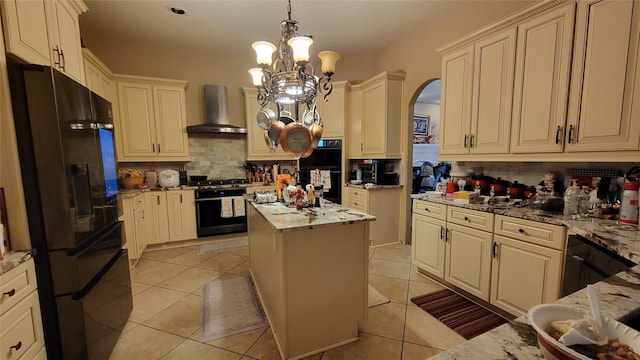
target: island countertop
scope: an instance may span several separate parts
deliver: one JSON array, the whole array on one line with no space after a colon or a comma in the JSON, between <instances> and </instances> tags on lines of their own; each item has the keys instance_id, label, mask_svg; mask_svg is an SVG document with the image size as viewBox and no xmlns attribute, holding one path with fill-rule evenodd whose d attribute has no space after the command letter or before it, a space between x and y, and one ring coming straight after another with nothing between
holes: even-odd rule
<instances>
[{"instance_id":1,"label":"island countertop","mask_svg":"<svg viewBox=\"0 0 640 360\"><path fill-rule=\"evenodd\" d=\"M295 208L290 208L279 202L260 204L248 199L247 203L254 207L269 223L278 232L302 228L314 228L324 226L333 226L343 224L351 224L364 221L375 221L375 216L353 209L342 207L341 205L322 200L320 208L304 208L300 211Z\"/></svg>"}]
</instances>

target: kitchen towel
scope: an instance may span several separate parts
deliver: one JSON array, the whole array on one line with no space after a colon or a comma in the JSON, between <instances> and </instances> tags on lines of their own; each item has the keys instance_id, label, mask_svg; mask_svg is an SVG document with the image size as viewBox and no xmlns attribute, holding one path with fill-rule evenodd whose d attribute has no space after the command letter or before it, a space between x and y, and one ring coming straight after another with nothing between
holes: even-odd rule
<instances>
[{"instance_id":1,"label":"kitchen towel","mask_svg":"<svg viewBox=\"0 0 640 360\"><path fill-rule=\"evenodd\" d=\"M233 217L233 201L232 197L225 197L221 199L221 217L224 218L228 218Z\"/></svg>"},{"instance_id":2,"label":"kitchen towel","mask_svg":"<svg viewBox=\"0 0 640 360\"><path fill-rule=\"evenodd\" d=\"M322 185L322 181L320 173L320 170L316 169L310 171L311 183L314 187L318 187Z\"/></svg>"},{"instance_id":3,"label":"kitchen towel","mask_svg":"<svg viewBox=\"0 0 640 360\"><path fill-rule=\"evenodd\" d=\"M234 216L236 217L240 217L245 216L245 201L243 196L236 196L232 197L233 201Z\"/></svg>"},{"instance_id":4,"label":"kitchen towel","mask_svg":"<svg viewBox=\"0 0 640 360\"><path fill-rule=\"evenodd\" d=\"M328 170L321 170L320 172L322 181L323 189L324 192L326 192L330 190L331 188L331 180L330 171Z\"/></svg>"}]
</instances>

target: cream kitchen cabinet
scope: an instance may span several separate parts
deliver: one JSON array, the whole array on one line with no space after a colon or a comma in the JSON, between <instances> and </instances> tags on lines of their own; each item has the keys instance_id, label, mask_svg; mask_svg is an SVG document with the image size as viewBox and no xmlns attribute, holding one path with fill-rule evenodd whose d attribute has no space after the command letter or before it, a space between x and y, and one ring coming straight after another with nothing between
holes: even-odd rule
<instances>
[{"instance_id":1,"label":"cream kitchen cabinet","mask_svg":"<svg viewBox=\"0 0 640 360\"><path fill-rule=\"evenodd\" d=\"M30 63L52 66L80 83L84 84L84 71L80 38L79 22L78 18L80 14L88 10L83 1L77 0L54 0L36 1L2 0L2 16L7 52L15 55Z\"/></svg>"},{"instance_id":2,"label":"cream kitchen cabinet","mask_svg":"<svg viewBox=\"0 0 640 360\"><path fill-rule=\"evenodd\" d=\"M60 0L45 0L45 4L47 8L47 24L49 31L49 42L52 49L51 57L53 65L68 76L83 84L85 83L81 41L80 43L79 15L88 9L83 2Z\"/></svg>"},{"instance_id":3,"label":"cream kitchen cabinet","mask_svg":"<svg viewBox=\"0 0 640 360\"><path fill-rule=\"evenodd\" d=\"M444 278L445 262L445 243L447 206L442 204L438 204L416 199L414 199L412 207L412 260L415 265L424 270L439 278Z\"/></svg>"},{"instance_id":4,"label":"cream kitchen cabinet","mask_svg":"<svg viewBox=\"0 0 640 360\"><path fill-rule=\"evenodd\" d=\"M167 191L150 191L144 193L145 199L145 218L148 244L157 244L169 242L193 239L197 238L195 206L195 195L193 190L169 190Z\"/></svg>"},{"instance_id":5,"label":"cream kitchen cabinet","mask_svg":"<svg viewBox=\"0 0 640 360\"><path fill-rule=\"evenodd\" d=\"M545 12L540 15L524 21L518 25L518 33L516 61L516 75L514 89L514 101L512 122L511 153L546 153L563 151L563 133L565 125L569 84L575 3L569 3L558 8Z\"/></svg>"},{"instance_id":6,"label":"cream kitchen cabinet","mask_svg":"<svg viewBox=\"0 0 640 360\"><path fill-rule=\"evenodd\" d=\"M445 267L444 280L481 299L488 301L490 292L491 278L491 253L492 247L494 214L452 206L447 206L447 225L445 238L446 246Z\"/></svg>"},{"instance_id":7,"label":"cream kitchen cabinet","mask_svg":"<svg viewBox=\"0 0 640 360\"><path fill-rule=\"evenodd\" d=\"M109 68L87 48L83 48L84 67L85 79L87 88L104 98L113 104L117 100L116 89L116 85L113 79L113 75Z\"/></svg>"},{"instance_id":8,"label":"cream kitchen cabinet","mask_svg":"<svg viewBox=\"0 0 640 360\"><path fill-rule=\"evenodd\" d=\"M195 209L195 194L193 190L181 190L177 191L166 191L168 210L167 212L168 216L169 240L174 241L188 240L197 238L197 223Z\"/></svg>"},{"instance_id":9,"label":"cream kitchen cabinet","mask_svg":"<svg viewBox=\"0 0 640 360\"><path fill-rule=\"evenodd\" d=\"M640 107L638 103L640 99L640 45L640 4L636 1L591 0L577 2L575 41L567 126L568 132L565 147L566 152L637 150L640 142Z\"/></svg>"},{"instance_id":10,"label":"cream kitchen cabinet","mask_svg":"<svg viewBox=\"0 0 640 360\"><path fill-rule=\"evenodd\" d=\"M554 302L558 299L560 294L563 253L565 246L565 227L498 215L496 215L494 234L494 243L490 303L516 316L525 315L531 306L542 303Z\"/></svg>"},{"instance_id":11,"label":"cream kitchen cabinet","mask_svg":"<svg viewBox=\"0 0 640 360\"><path fill-rule=\"evenodd\" d=\"M346 81L341 81L339 82L333 82L333 89L331 94L327 97L327 101L323 101L321 96L316 102L318 111L323 123L323 138L343 138L345 135L345 126L349 112L349 98L350 83Z\"/></svg>"},{"instance_id":12,"label":"cream kitchen cabinet","mask_svg":"<svg viewBox=\"0 0 640 360\"><path fill-rule=\"evenodd\" d=\"M345 149L347 152L347 158L354 158L352 159L362 158L362 110L361 112L362 104L362 90L360 85L353 85L349 94L350 104L349 112L350 116L348 128L348 134L347 141L349 147Z\"/></svg>"},{"instance_id":13,"label":"cream kitchen cabinet","mask_svg":"<svg viewBox=\"0 0 640 360\"><path fill-rule=\"evenodd\" d=\"M360 141L360 157L367 158L400 158L402 153L401 144L401 119L403 96L403 83L405 74L399 73L384 72L360 84L361 98L361 103L352 104L352 106L360 106L354 110L361 113L355 116L360 119L360 139L352 136L351 141ZM355 153L349 156L355 158Z\"/></svg>"},{"instance_id":14,"label":"cream kitchen cabinet","mask_svg":"<svg viewBox=\"0 0 640 360\"><path fill-rule=\"evenodd\" d=\"M188 141L186 130L186 115L185 92L186 81L131 76L116 75L117 85L119 116L115 118L116 132L116 144L118 148L118 160L122 162L179 161L189 161L189 154Z\"/></svg>"},{"instance_id":15,"label":"cream kitchen cabinet","mask_svg":"<svg viewBox=\"0 0 640 360\"><path fill-rule=\"evenodd\" d=\"M440 142L440 155L458 154L499 154L508 153L511 121L512 95L514 71L516 28L509 28L481 39L472 44L444 55L442 63L442 94Z\"/></svg>"},{"instance_id":16,"label":"cream kitchen cabinet","mask_svg":"<svg viewBox=\"0 0 640 360\"><path fill-rule=\"evenodd\" d=\"M133 197L126 197L122 198L123 215L121 216L120 220L124 221L125 229L126 243L124 247L128 249L129 257L132 260L140 258L147 245L147 227L145 219L145 205L144 207L145 196L141 193Z\"/></svg>"},{"instance_id":17,"label":"cream kitchen cabinet","mask_svg":"<svg viewBox=\"0 0 640 360\"><path fill-rule=\"evenodd\" d=\"M45 65L51 65L51 59L48 34L46 9L44 1L3 0L0 5L5 43L7 53L11 53L19 57L29 63Z\"/></svg>"},{"instance_id":18,"label":"cream kitchen cabinet","mask_svg":"<svg viewBox=\"0 0 640 360\"><path fill-rule=\"evenodd\" d=\"M4 294L0 298L0 336L0 351L3 359L46 359L44 338L36 280L34 263L31 259L0 276L0 293Z\"/></svg>"},{"instance_id":19,"label":"cream kitchen cabinet","mask_svg":"<svg viewBox=\"0 0 640 360\"><path fill-rule=\"evenodd\" d=\"M486 301L489 299L491 280L491 255L493 232L492 234L494 214L414 199L412 210L412 258L414 265L436 277L442 279L464 291Z\"/></svg>"},{"instance_id":20,"label":"cream kitchen cabinet","mask_svg":"<svg viewBox=\"0 0 640 360\"><path fill-rule=\"evenodd\" d=\"M369 229L370 246L378 246L399 243L399 219L398 215L400 208L401 187L374 189L369 190L356 187L347 186L346 189L347 198L346 207L361 211L372 215L376 217L376 221L370 222Z\"/></svg>"},{"instance_id":21,"label":"cream kitchen cabinet","mask_svg":"<svg viewBox=\"0 0 640 360\"><path fill-rule=\"evenodd\" d=\"M247 134L247 161L266 160L293 160L293 156L286 154L278 147L277 151L274 152L270 150L265 141L265 130L263 130L258 126L256 116L260 110L260 106L257 102L257 88L247 88L243 88L245 100L245 107Z\"/></svg>"}]
</instances>

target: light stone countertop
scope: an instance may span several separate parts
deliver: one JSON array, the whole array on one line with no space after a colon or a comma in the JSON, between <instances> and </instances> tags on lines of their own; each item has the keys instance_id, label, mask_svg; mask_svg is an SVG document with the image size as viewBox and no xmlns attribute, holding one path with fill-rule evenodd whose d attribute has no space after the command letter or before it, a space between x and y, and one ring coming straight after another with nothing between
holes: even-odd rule
<instances>
[{"instance_id":1,"label":"light stone countertop","mask_svg":"<svg viewBox=\"0 0 640 360\"><path fill-rule=\"evenodd\" d=\"M334 226L342 224L351 224L364 221L375 221L376 217L359 211L343 207L337 204L332 203L323 199L320 208L304 208L300 211L295 208L290 208L279 202L259 204L253 202L251 198L246 196L247 202L252 206L263 216L264 216L274 229L279 232L303 228L307 228L311 229L323 226Z\"/></svg>"},{"instance_id":2,"label":"light stone countertop","mask_svg":"<svg viewBox=\"0 0 640 360\"><path fill-rule=\"evenodd\" d=\"M623 257L636 263L640 263L640 232L637 227L625 225L619 226L615 221L591 218L582 220L567 220L560 214L542 215L538 212L527 208L511 208L503 205L495 206L484 204L464 204L454 203L450 200L412 195L412 198L448 205L461 207L535 221L566 226L570 234L579 234ZM538 347L535 330L531 327L525 315L431 358L435 360L456 359L545 359ZM640 304L637 300L640 296L640 264L628 270L617 274L595 285L599 289L603 316L623 321L640 313ZM585 288L558 300L558 303L570 305L586 310L590 308Z\"/></svg>"},{"instance_id":3,"label":"light stone countertop","mask_svg":"<svg viewBox=\"0 0 640 360\"><path fill-rule=\"evenodd\" d=\"M31 252L27 250L20 250L18 251L13 251L6 253L0 261L0 275L4 274L15 268L25 262L32 258Z\"/></svg>"},{"instance_id":4,"label":"light stone countertop","mask_svg":"<svg viewBox=\"0 0 640 360\"><path fill-rule=\"evenodd\" d=\"M485 360L494 359L545 359L538 347L535 331L528 321L527 316L521 316L513 321L509 322L431 358L433 360L468 359L481 359ZM600 293L600 300L602 315L622 322L635 315L640 311L640 305L637 301L640 296L640 266L635 266L629 270L622 272L595 284ZM590 308L585 288L558 300L558 303L569 305L588 311Z\"/></svg>"}]
</instances>

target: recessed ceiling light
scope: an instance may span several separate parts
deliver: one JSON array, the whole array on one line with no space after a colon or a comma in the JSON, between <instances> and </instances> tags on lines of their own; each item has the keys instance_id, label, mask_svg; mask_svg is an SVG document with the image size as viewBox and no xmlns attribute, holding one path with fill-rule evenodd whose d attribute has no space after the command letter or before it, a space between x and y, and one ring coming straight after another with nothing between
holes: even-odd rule
<instances>
[{"instance_id":1,"label":"recessed ceiling light","mask_svg":"<svg viewBox=\"0 0 640 360\"><path fill-rule=\"evenodd\" d=\"M166 8L171 12L175 14L182 15L186 14L186 11L182 8L170 5Z\"/></svg>"}]
</instances>

